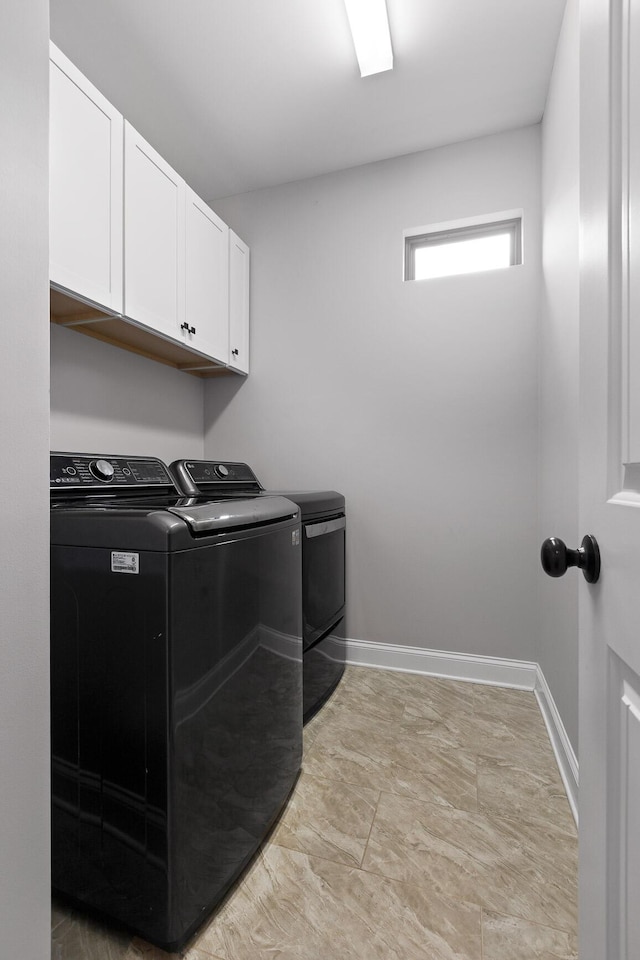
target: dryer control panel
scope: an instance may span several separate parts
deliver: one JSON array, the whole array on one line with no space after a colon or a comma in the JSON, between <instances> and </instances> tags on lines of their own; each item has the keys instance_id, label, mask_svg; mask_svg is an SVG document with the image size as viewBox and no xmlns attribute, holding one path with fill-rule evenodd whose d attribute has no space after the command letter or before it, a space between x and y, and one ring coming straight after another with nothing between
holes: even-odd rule
<instances>
[{"instance_id":1,"label":"dryer control panel","mask_svg":"<svg viewBox=\"0 0 640 960\"><path fill-rule=\"evenodd\" d=\"M52 492L63 489L90 490L113 488L123 489L156 488L161 487L175 489L173 482L164 463L156 458L145 458L63 453L52 453L50 459L50 488Z\"/></svg>"},{"instance_id":2,"label":"dryer control panel","mask_svg":"<svg viewBox=\"0 0 640 960\"><path fill-rule=\"evenodd\" d=\"M193 482L199 485L223 480L228 482L241 481L256 481L256 477L247 464L235 462L203 461L187 461L183 464Z\"/></svg>"},{"instance_id":3,"label":"dryer control panel","mask_svg":"<svg viewBox=\"0 0 640 960\"><path fill-rule=\"evenodd\" d=\"M191 496L245 492L258 493L263 489L250 467L244 462L179 460L172 463L169 468L179 490L186 496Z\"/></svg>"}]
</instances>

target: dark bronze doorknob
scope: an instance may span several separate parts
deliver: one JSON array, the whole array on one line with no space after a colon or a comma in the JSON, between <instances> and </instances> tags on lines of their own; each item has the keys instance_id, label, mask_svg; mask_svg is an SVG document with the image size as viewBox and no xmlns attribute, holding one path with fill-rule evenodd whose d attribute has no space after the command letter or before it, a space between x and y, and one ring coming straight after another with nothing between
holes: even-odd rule
<instances>
[{"instance_id":1,"label":"dark bronze doorknob","mask_svg":"<svg viewBox=\"0 0 640 960\"><path fill-rule=\"evenodd\" d=\"M561 539L553 537L547 539L543 542L540 553L543 570L551 577L562 577L567 569L574 566L581 569L586 580L590 583L598 582L600 571L600 552L595 536L587 535L582 540L581 547L576 550L568 548Z\"/></svg>"}]
</instances>

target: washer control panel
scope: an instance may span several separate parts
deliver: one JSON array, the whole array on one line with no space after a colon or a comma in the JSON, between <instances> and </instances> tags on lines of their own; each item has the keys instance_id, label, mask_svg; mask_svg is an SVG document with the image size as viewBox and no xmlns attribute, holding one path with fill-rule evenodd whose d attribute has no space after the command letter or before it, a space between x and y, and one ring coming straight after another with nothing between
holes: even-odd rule
<instances>
[{"instance_id":1,"label":"washer control panel","mask_svg":"<svg viewBox=\"0 0 640 960\"><path fill-rule=\"evenodd\" d=\"M52 453L50 459L50 489L92 489L112 487L122 488L157 487L175 487L164 463L156 458L131 458L107 456L95 456L80 454Z\"/></svg>"}]
</instances>

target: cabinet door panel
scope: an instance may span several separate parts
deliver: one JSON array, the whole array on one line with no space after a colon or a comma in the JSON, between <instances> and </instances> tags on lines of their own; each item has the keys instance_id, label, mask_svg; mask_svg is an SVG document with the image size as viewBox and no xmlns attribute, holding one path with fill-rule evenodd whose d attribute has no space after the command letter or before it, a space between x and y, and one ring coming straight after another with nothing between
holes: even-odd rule
<instances>
[{"instance_id":1,"label":"cabinet door panel","mask_svg":"<svg viewBox=\"0 0 640 960\"><path fill-rule=\"evenodd\" d=\"M58 49L51 45L50 79L50 281L118 313L122 308L122 228L123 118Z\"/></svg>"},{"instance_id":2,"label":"cabinet door panel","mask_svg":"<svg viewBox=\"0 0 640 960\"><path fill-rule=\"evenodd\" d=\"M124 251L124 313L129 318L176 339L180 337L180 325L184 319L184 181L129 124L125 122Z\"/></svg>"},{"instance_id":3,"label":"cabinet door panel","mask_svg":"<svg viewBox=\"0 0 640 960\"><path fill-rule=\"evenodd\" d=\"M186 190L185 311L185 318L188 329L183 332L184 340L195 349L226 364L229 357L229 228L188 186Z\"/></svg>"},{"instance_id":4,"label":"cabinet door panel","mask_svg":"<svg viewBox=\"0 0 640 960\"><path fill-rule=\"evenodd\" d=\"M229 368L247 374L249 370L249 284L250 254L249 247L230 229L229 234L229 348Z\"/></svg>"}]
</instances>

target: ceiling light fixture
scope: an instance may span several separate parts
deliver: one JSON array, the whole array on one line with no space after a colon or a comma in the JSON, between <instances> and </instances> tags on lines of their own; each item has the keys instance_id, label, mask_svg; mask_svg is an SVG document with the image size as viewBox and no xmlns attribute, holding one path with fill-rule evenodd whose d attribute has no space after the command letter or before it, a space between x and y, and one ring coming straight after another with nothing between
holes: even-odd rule
<instances>
[{"instance_id":1,"label":"ceiling light fixture","mask_svg":"<svg viewBox=\"0 0 640 960\"><path fill-rule=\"evenodd\" d=\"M393 55L385 0L344 0L359 66L361 77L393 69Z\"/></svg>"}]
</instances>

